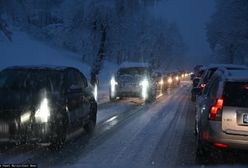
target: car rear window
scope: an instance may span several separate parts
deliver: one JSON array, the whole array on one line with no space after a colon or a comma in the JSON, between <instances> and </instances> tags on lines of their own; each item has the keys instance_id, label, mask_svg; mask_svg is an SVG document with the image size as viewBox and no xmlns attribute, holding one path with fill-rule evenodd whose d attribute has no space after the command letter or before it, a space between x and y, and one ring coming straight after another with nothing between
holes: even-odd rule
<instances>
[{"instance_id":1,"label":"car rear window","mask_svg":"<svg viewBox=\"0 0 248 168\"><path fill-rule=\"evenodd\" d=\"M9 70L5 70L0 73L0 89L22 90L31 91L35 91L43 89L47 89L49 91L61 91L62 83L62 79L63 77L61 72L55 70L29 69L11 69Z\"/></svg>"},{"instance_id":2,"label":"car rear window","mask_svg":"<svg viewBox=\"0 0 248 168\"><path fill-rule=\"evenodd\" d=\"M226 82L224 89L223 96L224 102L224 106L228 106L243 107L248 107L248 81L244 82Z\"/></svg>"}]
</instances>

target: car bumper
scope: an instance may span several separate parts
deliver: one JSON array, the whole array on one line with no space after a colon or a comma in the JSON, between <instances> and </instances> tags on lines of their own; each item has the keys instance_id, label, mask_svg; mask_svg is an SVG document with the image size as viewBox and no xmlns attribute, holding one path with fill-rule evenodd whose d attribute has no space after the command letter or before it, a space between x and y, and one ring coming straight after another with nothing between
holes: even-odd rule
<instances>
[{"instance_id":1,"label":"car bumper","mask_svg":"<svg viewBox=\"0 0 248 168\"><path fill-rule=\"evenodd\" d=\"M202 136L205 142L208 146L218 147L218 144L222 144L226 147L224 148L248 150L248 136L229 134L228 134L222 131L222 129L221 122L215 121L210 121L208 129L204 130L203 133L206 136L202 135Z\"/></svg>"},{"instance_id":2,"label":"car bumper","mask_svg":"<svg viewBox=\"0 0 248 168\"><path fill-rule=\"evenodd\" d=\"M141 99L142 95L142 89L141 87L137 87L129 88L121 87L123 88L117 88L117 89L116 93L118 97L140 97Z\"/></svg>"},{"instance_id":3,"label":"car bumper","mask_svg":"<svg viewBox=\"0 0 248 168\"><path fill-rule=\"evenodd\" d=\"M0 133L0 143L6 143L10 142L17 143L49 143L53 137L51 124L49 122L47 123L36 123L30 124L32 123L25 124L21 124L17 122L6 122L8 129L4 131L2 128L2 131Z\"/></svg>"}]
</instances>

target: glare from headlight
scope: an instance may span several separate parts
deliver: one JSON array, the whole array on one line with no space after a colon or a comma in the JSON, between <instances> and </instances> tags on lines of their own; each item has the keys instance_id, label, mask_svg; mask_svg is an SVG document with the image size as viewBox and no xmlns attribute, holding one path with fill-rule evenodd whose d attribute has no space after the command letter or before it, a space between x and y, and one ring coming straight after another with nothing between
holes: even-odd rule
<instances>
[{"instance_id":1,"label":"glare from headlight","mask_svg":"<svg viewBox=\"0 0 248 168\"><path fill-rule=\"evenodd\" d=\"M169 84L173 83L172 82L172 78L169 78L168 81Z\"/></svg>"},{"instance_id":2,"label":"glare from headlight","mask_svg":"<svg viewBox=\"0 0 248 168\"><path fill-rule=\"evenodd\" d=\"M145 101L147 99L148 95L147 91L148 93L148 89L149 83L147 79L144 79L144 80L140 82L140 84L142 87L142 97Z\"/></svg>"},{"instance_id":3,"label":"glare from headlight","mask_svg":"<svg viewBox=\"0 0 248 168\"><path fill-rule=\"evenodd\" d=\"M29 112L25 112L27 113L22 114L20 118L22 124L23 123L24 123L30 120L31 113Z\"/></svg>"},{"instance_id":4,"label":"glare from headlight","mask_svg":"<svg viewBox=\"0 0 248 168\"><path fill-rule=\"evenodd\" d=\"M177 82L179 79L179 77L177 75L176 78Z\"/></svg>"},{"instance_id":5,"label":"glare from headlight","mask_svg":"<svg viewBox=\"0 0 248 168\"><path fill-rule=\"evenodd\" d=\"M116 85L118 85L118 84L113 76L110 81L111 89L111 97L114 97L115 95Z\"/></svg>"},{"instance_id":6,"label":"glare from headlight","mask_svg":"<svg viewBox=\"0 0 248 168\"><path fill-rule=\"evenodd\" d=\"M96 84L94 87L94 95L95 101L97 101L98 95L98 89Z\"/></svg>"},{"instance_id":7,"label":"glare from headlight","mask_svg":"<svg viewBox=\"0 0 248 168\"><path fill-rule=\"evenodd\" d=\"M162 80L158 83L161 85L165 84L164 83L163 79L160 79Z\"/></svg>"},{"instance_id":8,"label":"glare from headlight","mask_svg":"<svg viewBox=\"0 0 248 168\"><path fill-rule=\"evenodd\" d=\"M36 121L37 120L41 122L47 122L50 116L50 109L48 105L48 101L47 98L44 98L41 103L35 114Z\"/></svg>"}]
</instances>

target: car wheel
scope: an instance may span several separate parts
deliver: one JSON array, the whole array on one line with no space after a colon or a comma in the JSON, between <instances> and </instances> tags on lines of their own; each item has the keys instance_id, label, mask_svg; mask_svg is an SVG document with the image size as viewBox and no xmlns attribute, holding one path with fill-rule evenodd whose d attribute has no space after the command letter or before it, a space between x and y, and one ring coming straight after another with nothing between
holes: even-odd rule
<instances>
[{"instance_id":1,"label":"car wheel","mask_svg":"<svg viewBox=\"0 0 248 168\"><path fill-rule=\"evenodd\" d=\"M196 158L195 158L197 163L201 163L200 164L205 162L207 157L208 157L206 150L203 144L201 138L200 140L200 136L198 133L196 136Z\"/></svg>"},{"instance_id":2,"label":"car wheel","mask_svg":"<svg viewBox=\"0 0 248 168\"><path fill-rule=\"evenodd\" d=\"M56 124L56 129L55 131L56 137L52 139L50 145L49 144L49 149L54 151L61 150L59 149L63 148L64 144L66 140L67 131L68 125L68 120L65 116L64 119L60 121L57 123Z\"/></svg>"},{"instance_id":3,"label":"car wheel","mask_svg":"<svg viewBox=\"0 0 248 168\"><path fill-rule=\"evenodd\" d=\"M113 97L109 96L109 100L112 102L117 100L116 97Z\"/></svg>"},{"instance_id":4,"label":"car wheel","mask_svg":"<svg viewBox=\"0 0 248 168\"><path fill-rule=\"evenodd\" d=\"M96 118L97 110L97 106L94 102L94 105L92 105L91 110L90 118L88 122L84 125L84 130L85 128L86 133L91 134L93 133L96 125Z\"/></svg>"},{"instance_id":5,"label":"car wheel","mask_svg":"<svg viewBox=\"0 0 248 168\"><path fill-rule=\"evenodd\" d=\"M147 99L146 98L145 103L151 103L155 101L156 99L156 94L152 93L152 91L150 91L150 92Z\"/></svg>"},{"instance_id":6,"label":"car wheel","mask_svg":"<svg viewBox=\"0 0 248 168\"><path fill-rule=\"evenodd\" d=\"M196 101L196 95L192 93L191 96L191 101L194 102Z\"/></svg>"}]
</instances>

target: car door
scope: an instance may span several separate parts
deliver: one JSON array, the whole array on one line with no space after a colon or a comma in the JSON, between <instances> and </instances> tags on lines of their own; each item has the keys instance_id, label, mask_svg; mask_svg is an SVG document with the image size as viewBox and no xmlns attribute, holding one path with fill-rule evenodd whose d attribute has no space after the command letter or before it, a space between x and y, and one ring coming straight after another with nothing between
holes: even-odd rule
<instances>
[{"instance_id":1,"label":"car door","mask_svg":"<svg viewBox=\"0 0 248 168\"><path fill-rule=\"evenodd\" d=\"M77 71L71 69L67 71L66 89L66 93L67 105L70 117L71 124L73 128L76 128L80 126L81 122L80 122L83 115L84 106L83 101L83 96L82 98L83 92L83 87L78 75Z\"/></svg>"},{"instance_id":2,"label":"car door","mask_svg":"<svg viewBox=\"0 0 248 168\"><path fill-rule=\"evenodd\" d=\"M201 96L198 97L196 105L196 112L197 110L196 117L197 123L203 125L208 121L208 117L211 106L215 103L217 95L217 93L219 85L219 80L216 76L203 91L201 95Z\"/></svg>"},{"instance_id":3,"label":"car door","mask_svg":"<svg viewBox=\"0 0 248 168\"><path fill-rule=\"evenodd\" d=\"M78 79L80 83L80 86L82 86L81 101L83 107L82 112L80 115L80 121L81 121L88 117L90 112L91 104L90 104L92 97L93 99L91 91L92 91L92 90L88 84L88 82L86 78L82 73L78 71L77 74Z\"/></svg>"}]
</instances>

